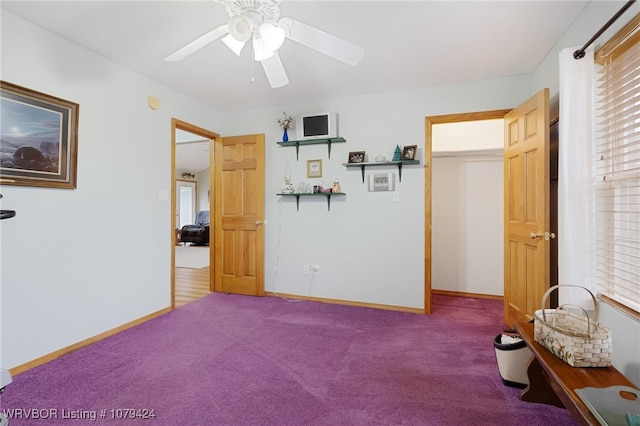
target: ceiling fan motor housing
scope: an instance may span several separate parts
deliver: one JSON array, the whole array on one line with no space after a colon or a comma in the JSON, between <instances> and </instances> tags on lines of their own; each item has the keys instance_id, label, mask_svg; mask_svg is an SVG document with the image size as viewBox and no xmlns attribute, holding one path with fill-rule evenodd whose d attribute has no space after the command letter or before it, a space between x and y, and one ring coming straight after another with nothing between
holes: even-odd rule
<instances>
[{"instance_id":1,"label":"ceiling fan motor housing","mask_svg":"<svg viewBox=\"0 0 640 426\"><path fill-rule=\"evenodd\" d=\"M281 0L217 0L221 3L225 5L227 13L230 17L239 16L248 16L255 15L261 20L258 22L254 20L254 25L258 26L263 22L276 23L280 16L279 4Z\"/></svg>"},{"instance_id":2,"label":"ceiling fan motor housing","mask_svg":"<svg viewBox=\"0 0 640 426\"><path fill-rule=\"evenodd\" d=\"M240 42L247 42L252 36L266 38L263 32L267 29L277 28L277 22L280 16L279 5L280 0L218 0L225 5L226 10L230 17L229 22L229 32L233 38ZM282 43L283 39L274 50L276 50ZM283 33L282 38L285 38Z\"/></svg>"}]
</instances>

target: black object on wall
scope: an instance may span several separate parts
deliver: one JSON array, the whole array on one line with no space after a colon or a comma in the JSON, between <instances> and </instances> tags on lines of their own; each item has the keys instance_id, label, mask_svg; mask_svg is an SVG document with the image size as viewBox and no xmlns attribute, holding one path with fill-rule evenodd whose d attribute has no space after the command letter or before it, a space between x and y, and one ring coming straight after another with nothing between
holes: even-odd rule
<instances>
[{"instance_id":1,"label":"black object on wall","mask_svg":"<svg viewBox=\"0 0 640 426\"><path fill-rule=\"evenodd\" d=\"M8 219L14 217L16 214L17 213L13 210L0 210L0 220L4 219ZM0 194L0 198L4 197L2 195L2 194Z\"/></svg>"}]
</instances>

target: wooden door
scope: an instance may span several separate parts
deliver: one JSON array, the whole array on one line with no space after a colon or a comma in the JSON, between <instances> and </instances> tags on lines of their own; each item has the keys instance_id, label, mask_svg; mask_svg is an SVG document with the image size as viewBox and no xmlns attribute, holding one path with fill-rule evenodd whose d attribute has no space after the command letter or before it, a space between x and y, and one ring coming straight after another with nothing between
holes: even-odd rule
<instances>
[{"instance_id":1,"label":"wooden door","mask_svg":"<svg viewBox=\"0 0 640 426\"><path fill-rule=\"evenodd\" d=\"M504 272L504 322L511 327L514 322L531 320L535 310L540 309L541 299L550 282L550 246L548 235L550 223L549 172L549 90L544 89L505 116L504 180L504 219L505 223Z\"/></svg>"},{"instance_id":2,"label":"wooden door","mask_svg":"<svg viewBox=\"0 0 640 426\"><path fill-rule=\"evenodd\" d=\"M214 237L215 241L214 268L214 291L259 296L264 296L264 231L262 223L264 212L264 134L242 136L226 137L216 140L215 149L215 168L214 191L216 208L214 215Z\"/></svg>"}]
</instances>

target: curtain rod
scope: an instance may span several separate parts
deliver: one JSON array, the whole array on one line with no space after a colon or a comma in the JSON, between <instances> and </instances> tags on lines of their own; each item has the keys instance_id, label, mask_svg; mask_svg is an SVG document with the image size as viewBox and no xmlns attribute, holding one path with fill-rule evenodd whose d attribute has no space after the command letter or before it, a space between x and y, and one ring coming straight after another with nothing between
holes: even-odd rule
<instances>
[{"instance_id":1,"label":"curtain rod","mask_svg":"<svg viewBox=\"0 0 640 426\"><path fill-rule=\"evenodd\" d=\"M617 20L636 0L630 0L602 27L581 49L577 50L573 53L574 59L582 59L585 55L585 50Z\"/></svg>"}]
</instances>

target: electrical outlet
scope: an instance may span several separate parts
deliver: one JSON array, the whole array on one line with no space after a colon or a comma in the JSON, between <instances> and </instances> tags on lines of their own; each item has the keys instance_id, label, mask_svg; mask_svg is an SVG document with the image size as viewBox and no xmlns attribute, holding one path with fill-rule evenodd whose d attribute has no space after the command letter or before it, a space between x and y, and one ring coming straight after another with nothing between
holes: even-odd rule
<instances>
[{"instance_id":1,"label":"electrical outlet","mask_svg":"<svg viewBox=\"0 0 640 426\"><path fill-rule=\"evenodd\" d=\"M320 266L318 265L313 265L312 267L313 275L318 275L320 271Z\"/></svg>"},{"instance_id":2,"label":"electrical outlet","mask_svg":"<svg viewBox=\"0 0 640 426\"><path fill-rule=\"evenodd\" d=\"M396 202L400 201L400 193L397 191L396 190L393 194L393 201Z\"/></svg>"},{"instance_id":3,"label":"electrical outlet","mask_svg":"<svg viewBox=\"0 0 640 426\"><path fill-rule=\"evenodd\" d=\"M308 275L309 273L309 265L305 264L304 266L303 264L303 273L304 275Z\"/></svg>"}]
</instances>

